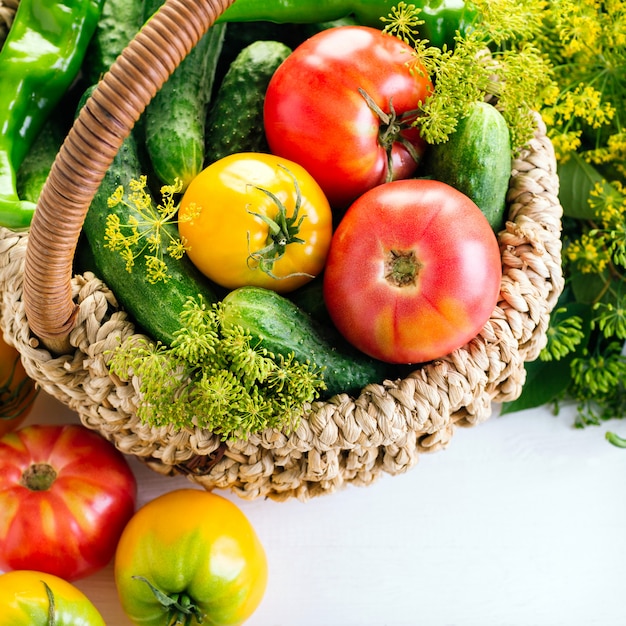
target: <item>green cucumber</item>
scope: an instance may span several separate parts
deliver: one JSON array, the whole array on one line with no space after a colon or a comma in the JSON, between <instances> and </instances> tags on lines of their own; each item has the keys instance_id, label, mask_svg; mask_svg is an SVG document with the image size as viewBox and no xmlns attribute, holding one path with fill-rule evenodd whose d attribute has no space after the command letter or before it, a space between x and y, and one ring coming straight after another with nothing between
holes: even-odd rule
<instances>
[{"instance_id":1,"label":"green cucumber","mask_svg":"<svg viewBox=\"0 0 626 626\"><path fill-rule=\"evenodd\" d=\"M221 57L218 66L218 84L222 82L223 77L233 61L242 50L256 41L274 41L281 42L292 50L311 35L307 31L309 25L263 21L252 21L250 22L229 22Z\"/></svg>"},{"instance_id":2,"label":"green cucumber","mask_svg":"<svg viewBox=\"0 0 626 626\"><path fill-rule=\"evenodd\" d=\"M369 358L347 344L334 328L323 326L318 323L289 299L271 290L258 287L246 286L231 291L222 299L222 324L226 327L240 326L258 340L262 346L272 353L288 357L291 353L300 362L310 362L323 369L322 375L327 388L324 395L329 397L339 393L356 393L368 384L382 382L395 370L388 364Z\"/></svg>"},{"instance_id":3,"label":"green cucumber","mask_svg":"<svg viewBox=\"0 0 626 626\"><path fill-rule=\"evenodd\" d=\"M224 39L226 24L213 25L175 70L148 105L144 114L146 148L155 173L164 184L171 185L178 179L182 182L183 191L203 167L205 158L205 134L206 118L213 87L216 69ZM162 5L164 0L146 0L144 17L148 19Z\"/></svg>"},{"instance_id":4,"label":"green cucumber","mask_svg":"<svg viewBox=\"0 0 626 626\"><path fill-rule=\"evenodd\" d=\"M143 0L105 0L96 30L87 50L83 68L88 84L96 84L138 32L143 24Z\"/></svg>"},{"instance_id":5,"label":"green cucumber","mask_svg":"<svg viewBox=\"0 0 626 626\"><path fill-rule=\"evenodd\" d=\"M276 69L291 52L289 47L279 41L256 41L243 49L231 64L215 96L207 118L206 139L206 157L208 162L214 162L226 156L239 152L269 152L263 125L263 104L268 84Z\"/></svg>"},{"instance_id":6,"label":"green cucumber","mask_svg":"<svg viewBox=\"0 0 626 626\"><path fill-rule=\"evenodd\" d=\"M125 141L108 170L89 208L83 227L83 234L89 249L87 253L83 252L78 262L93 264L93 270L113 291L121 307L127 311L139 328L152 338L170 346L176 332L180 327L180 316L187 298L202 296L208 303L216 301L216 297L208 282L191 263L186 255L179 260L173 258L166 253L167 242L162 243L163 257L169 278L166 282L160 281L153 284L148 281L144 258L137 259L130 273L126 270L126 264L120 253L106 247L105 235L108 214L118 214L121 223L127 224L130 218L135 217L139 220L138 231L144 230L141 216L133 209L122 203L110 208L107 201L120 185L128 192L131 179L138 180L144 171L139 155L139 150L135 137L132 133ZM163 226L176 236L178 231L175 225L168 223Z\"/></svg>"},{"instance_id":7,"label":"green cucumber","mask_svg":"<svg viewBox=\"0 0 626 626\"><path fill-rule=\"evenodd\" d=\"M46 181L53 163L66 135L66 131L62 126L57 115L52 115L45 123L19 168L16 175L16 184L19 197L37 204L43 186Z\"/></svg>"},{"instance_id":8,"label":"green cucumber","mask_svg":"<svg viewBox=\"0 0 626 626\"><path fill-rule=\"evenodd\" d=\"M481 210L494 230L499 231L503 225L506 203L506 197L510 181L512 158L509 130L506 121L496 108L486 102L475 102L468 115L459 121L457 128L447 142L429 147L426 169L433 178L451 185L472 199Z\"/></svg>"}]
</instances>

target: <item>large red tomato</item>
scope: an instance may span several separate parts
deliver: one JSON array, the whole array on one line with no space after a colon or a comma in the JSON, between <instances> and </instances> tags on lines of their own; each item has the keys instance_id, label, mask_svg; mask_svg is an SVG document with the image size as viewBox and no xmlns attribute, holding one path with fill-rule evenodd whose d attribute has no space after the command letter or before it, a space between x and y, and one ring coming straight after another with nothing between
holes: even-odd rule
<instances>
[{"instance_id":1,"label":"large red tomato","mask_svg":"<svg viewBox=\"0 0 626 626\"><path fill-rule=\"evenodd\" d=\"M410 177L414 173L425 146L412 122L431 89L430 79L416 68L411 47L395 37L372 28L356 26L345 26L322 31L298 46L276 71L267 89L264 107L264 123L267 137L272 153L301 164L319 183L333 207L344 208L365 191L388 180Z\"/></svg>"},{"instance_id":2,"label":"large red tomato","mask_svg":"<svg viewBox=\"0 0 626 626\"><path fill-rule=\"evenodd\" d=\"M134 512L136 500L136 481L127 461L113 445L97 434L80 425L32 425L5 435L0 440L0 571L27 569L49 573L71 581L88 575L102 568L111 560L122 530Z\"/></svg>"},{"instance_id":3,"label":"large red tomato","mask_svg":"<svg viewBox=\"0 0 626 626\"><path fill-rule=\"evenodd\" d=\"M437 181L413 179L393 182L376 187L359 198L348 210L333 236L324 277L324 297L330 316L340 332L357 348L375 358L392 363L419 363L443 357L466 343L479 333L496 306L501 283L501 259L498 242L487 220L475 204L465 195L448 185Z\"/></svg>"}]
</instances>

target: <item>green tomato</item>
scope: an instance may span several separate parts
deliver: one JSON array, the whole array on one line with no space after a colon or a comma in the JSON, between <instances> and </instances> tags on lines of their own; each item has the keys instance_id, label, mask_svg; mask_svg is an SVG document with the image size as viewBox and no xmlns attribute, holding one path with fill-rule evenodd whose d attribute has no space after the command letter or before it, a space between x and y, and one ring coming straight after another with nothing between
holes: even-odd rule
<instances>
[{"instance_id":1,"label":"green tomato","mask_svg":"<svg viewBox=\"0 0 626 626\"><path fill-rule=\"evenodd\" d=\"M256 609L264 594L267 581L267 564L265 552L250 522L236 505L223 497L203 490L179 489L165 494L149 502L137 511L124 530L117 547L114 572L118 595L123 609L133 623L148 626L205 624L225 626L242 625Z\"/></svg>"},{"instance_id":2,"label":"green tomato","mask_svg":"<svg viewBox=\"0 0 626 626\"><path fill-rule=\"evenodd\" d=\"M72 584L54 575L30 570L16 570L0 575L0 626L106 626L103 618L87 597Z\"/></svg>"}]
</instances>

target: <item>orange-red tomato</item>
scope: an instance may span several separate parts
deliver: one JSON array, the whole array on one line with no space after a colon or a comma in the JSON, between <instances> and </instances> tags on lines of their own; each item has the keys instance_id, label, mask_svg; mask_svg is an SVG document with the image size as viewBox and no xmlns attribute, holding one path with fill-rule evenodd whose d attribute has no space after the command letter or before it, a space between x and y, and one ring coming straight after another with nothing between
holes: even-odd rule
<instances>
[{"instance_id":1,"label":"orange-red tomato","mask_svg":"<svg viewBox=\"0 0 626 626\"><path fill-rule=\"evenodd\" d=\"M489 223L477 206L465 195L448 185L437 181L410 179L383 184L367 192L351 205L338 227L333 238L324 277L324 299L331 318L344 337L363 352L382 361L397 363L419 363L443 357L466 343L478 334L494 310L499 296L502 270L499 245Z\"/></svg>"},{"instance_id":2,"label":"orange-red tomato","mask_svg":"<svg viewBox=\"0 0 626 626\"><path fill-rule=\"evenodd\" d=\"M322 271L332 236L332 215L327 199L317 183L301 166L286 159L259 153L238 153L213 162L192 180L181 201L179 212L179 231L188 248L187 253L193 264L214 282L229 289L250 285L267 288L282 293L290 291L308 282Z\"/></svg>"},{"instance_id":3,"label":"orange-red tomato","mask_svg":"<svg viewBox=\"0 0 626 626\"><path fill-rule=\"evenodd\" d=\"M21 361L19 353L15 348L7 343L0 334L0 436L17 428L25 419L30 412L37 393L35 382L27 376Z\"/></svg>"},{"instance_id":4,"label":"orange-red tomato","mask_svg":"<svg viewBox=\"0 0 626 626\"><path fill-rule=\"evenodd\" d=\"M0 440L0 571L28 569L50 573L69 581L89 575L106 566L112 557L122 530L134 512L136 495L136 480L124 456L107 440L83 426L71 424L67 425L30 425L4 435Z\"/></svg>"}]
</instances>

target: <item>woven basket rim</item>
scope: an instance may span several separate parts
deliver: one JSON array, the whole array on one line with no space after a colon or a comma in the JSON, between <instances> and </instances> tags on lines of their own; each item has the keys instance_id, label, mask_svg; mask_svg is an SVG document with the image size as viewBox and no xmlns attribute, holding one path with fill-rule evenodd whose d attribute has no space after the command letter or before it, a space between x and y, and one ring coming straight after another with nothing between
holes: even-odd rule
<instances>
[{"instance_id":1,"label":"woven basket rim","mask_svg":"<svg viewBox=\"0 0 626 626\"><path fill-rule=\"evenodd\" d=\"M109 373L106 354L121 340L136 333L133 322L118 307L113 292L94 275L71 276L61 300L71 324L62 329L64 351L57 353L43 343L25 302L36 267L29 267L29 251L41 249L50 256L36 229L27 234L0 229L0 285L2 297L2 328L8 341L19 349L27 371L45 390L78 412L82 422L111 440L120 450L141 459L162 474L185 474L205 488L228 488L247 498L263 496L280 500L296 497L303 499L333 491L345 484L367 485L382 473L397 474L413 466L421 453L446 447L456 426L474 426L491 416L492 404L519 397L524 380L524 361L535 359L545 343L549 315L563 288L560 238L562 209L559 203L555 155L540 116L535 115L537 129L535 136L514 161L508 199L508 221L498 236L504 266L499 304L478 337L446 357L418 367L406 378L369 385L356 397L343 394L305 406L303 419L293 434L271 430L255 434L245 441L227 442L201 429L152 428L137 420L138 381L121 382ZM119 106L119 96L104 88L87 115L99 115L98 111ZM99 172L87 176L85 195L87 207L99 183ZM54 308L58 304L37 292L37 306ZM168 0L167 5L186 4L190 0ZM135 113L127 114L126 124L132 126ZM63 228L44 219L46 228ZM57 193L54 181L45 185ZM70 234L74 249L78 236ZM76 208L79 217L85 206ZM117 149L111 145L112 159Z\"/></svg>"},{"instance_id":2,"label":"woven basket rim","mask_svg":"<svg viewBox=\"0 0 626 626\"><path fill-rule=\"evenodd\" d=\"M518 397L524 380L523 361L534 359L544 344L549 314L564 286L560 262L560 208L554 157L542 123L538 117L538 136L514 164L514 176L521 181L518 189L510 191L509 220L499 236L505 269L499 305L479 336L446 358L420 367L405 379L367 386L357 398L342 394L306 408L305 418L292 437L277 431L262 432L245 442L226 443L200 429L180 433L167 428L153 429L136 420L136 382L122 383L109 375L104 354L117 340L136 333L133 322L117 308L114 294L97 278L89 274L72 277L73 299L78 302L78 323L70 338L74 352L56 357L42 346L27 323L22 296L22 280L27 234L0 229L0 284L2 296L2 325L6 338L20 350L27 371L45 390L78 412L82 422L111 440L120 450L144 460L152 469L164 474L184 474L202 487L231 489L244 498L267 497L280 500L296 497L304 499L334 491L346 483L367 485L383 473L398 474L413 466L421 453L447 447L455 427L479 424L490 416L493 403Z\"/></svg>"}]
</instances>

